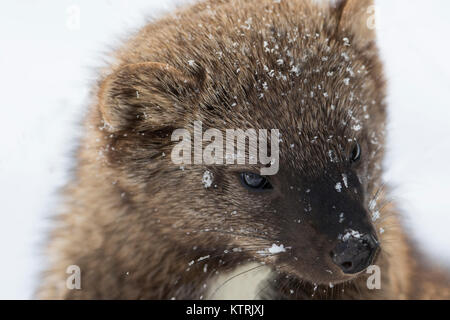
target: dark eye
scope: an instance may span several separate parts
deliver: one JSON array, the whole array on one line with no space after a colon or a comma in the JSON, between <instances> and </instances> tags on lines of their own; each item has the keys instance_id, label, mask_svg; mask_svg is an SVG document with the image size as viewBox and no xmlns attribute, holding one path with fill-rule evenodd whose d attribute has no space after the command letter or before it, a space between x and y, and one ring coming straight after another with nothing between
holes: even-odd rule
<instances>
[{"instance_id":1,"label":"dark eye","mask_svg":"<svg viewBox=\"0 0 450 320\"><path fill-rule=\"evenodd\" d=\"M361 148L359 143L357 142L356 141L352 147L350 155L350 161L353 163L357 162L360 160L361 156Z\"/></svg>"},{"instance_id":2,"label":"dark eye","mask_svg":"<svg viewBox=\"0 0 450 320\"><path fill-rule=\"evenodd\" d=\"M272 189L272 187L269 181L264 177L260 175L253 173L246 172L240 174L242 184L246 187L252 190L263 190Z\"/></svg>"}]
</instances>

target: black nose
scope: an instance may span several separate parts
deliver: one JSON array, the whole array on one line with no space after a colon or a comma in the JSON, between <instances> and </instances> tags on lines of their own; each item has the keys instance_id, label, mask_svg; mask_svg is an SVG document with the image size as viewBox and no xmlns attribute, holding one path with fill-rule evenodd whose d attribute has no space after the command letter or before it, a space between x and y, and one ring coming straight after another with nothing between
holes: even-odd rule
<instances>
[{"instance_id":1,"label":"black nose","mask_svg":"<svg viewBox=\"0 0 450 320\"><path fill-rule=\"evenodd\" d=\"M346 237L345 235L332 251L331 256L335 264L338 265L345 274L354 274L362 271L369 267L373 261L375 255L378 248L378 242L375 237L369 234L363 235L358 235L356 236L350 235Z\"/></svg>"}]
</instances>

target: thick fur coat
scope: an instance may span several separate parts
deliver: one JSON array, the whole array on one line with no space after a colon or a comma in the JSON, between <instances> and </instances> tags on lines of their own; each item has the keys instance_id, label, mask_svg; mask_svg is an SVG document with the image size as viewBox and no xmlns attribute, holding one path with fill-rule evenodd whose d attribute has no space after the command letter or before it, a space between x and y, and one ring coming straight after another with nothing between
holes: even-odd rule
<instances>
[{"instance_id":1,"label":"thick fur coat","mask_svg":"<svg viewBox=\"0 0 450 320\"><path fill-rule=\"evenodd\" d=\"M420 256L403 228L399 214L381 180L386 121L385 80L375 41L375 32L370 25L372 0L344 0L334 4L319 4L304 0L212 0L198 3L150 23L127 41L115 54L110 68L100 77L84 127L84 136L77 154L75 177L65 190L65 202L51 235L48 248L49 268L45 273L36 297L47 299L214 299L213 287L220 291L219 277L251 264L269 270L269 276L258 285L258 297L276 299L421 299L450 297L449 279ZM194 120L202 121L204 129L280 129L280 171L269 179L273 189L268 192L254 193L242 187L238 177L241 172L257 170L258 166L174 165L170 157L174 144L170 136L176 128L186 128L192 132ZM330 254L335 240L350 228L360 228L375 235L380 247L374 262L381 269L381 290L369 290L366 284L367 274L345 275L331 262ZM81 290L68 290L66 268L75 264L81 269ZM356 142L362 154L357 164L348 160ZM289 249L277 254L260 254L275 244ZM212 175L212 184L206 188L202 180L206 171ZM338 181L343 190L335 190Z\"/></svg>"}]
</instances>

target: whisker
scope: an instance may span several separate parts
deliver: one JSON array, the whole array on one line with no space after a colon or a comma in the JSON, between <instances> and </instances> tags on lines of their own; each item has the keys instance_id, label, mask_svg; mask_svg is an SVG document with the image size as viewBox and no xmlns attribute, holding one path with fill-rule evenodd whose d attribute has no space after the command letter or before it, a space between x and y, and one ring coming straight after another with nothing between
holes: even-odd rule
<instances>
[{"instance_id":1,"label":"whisker","mask_svg":"<svg viewBox=\"0 0 450 320\"><path fill-rule=\"evenodd\" d=\"M229 231L217 230L209 230L207 231L200 231L203 232L207 232L223 234L236 236L239 237L244 237L257 239L271 242L275 242L277 241L266 237L263 237L258 235L254 235L238 233L233 232Z\"/></svg>"}]
</instances>

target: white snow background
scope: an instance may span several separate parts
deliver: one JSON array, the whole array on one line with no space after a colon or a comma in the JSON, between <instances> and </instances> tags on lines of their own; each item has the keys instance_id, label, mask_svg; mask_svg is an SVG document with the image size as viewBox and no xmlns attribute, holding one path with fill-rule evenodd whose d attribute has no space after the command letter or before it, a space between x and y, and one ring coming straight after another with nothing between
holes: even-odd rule
<instances>
[{"instance_id":1,"label":"white snow background","mask_svg":"<svg viewBox=\"0 0 450 320\"><path fill-rule=\"evenodd\" d=\"M0 299L30 299L38 282L38 273L45 264L41 253L47 229L58 199L57 192L69 177L72 157L80 130L79 124L87 104L90 84L95 80L96 68L103 65L104 54L118 45L120 39L143 24L146 17L161 14L186 1L163 0L39 0L5 0L0 3ZM414 236L433 259L450 263L450 71L449 45L450 23L450 2L446 0L377 0L378 36L389 83L389 100L390 116L386 182L395 187L394 195L404 211ZM80 29L73 28L70 18L74 8L80 10Z\"/></svg>"}]
</instances>

